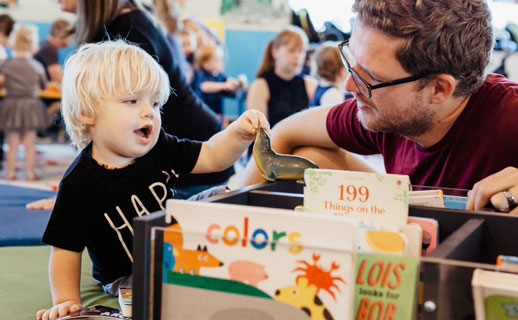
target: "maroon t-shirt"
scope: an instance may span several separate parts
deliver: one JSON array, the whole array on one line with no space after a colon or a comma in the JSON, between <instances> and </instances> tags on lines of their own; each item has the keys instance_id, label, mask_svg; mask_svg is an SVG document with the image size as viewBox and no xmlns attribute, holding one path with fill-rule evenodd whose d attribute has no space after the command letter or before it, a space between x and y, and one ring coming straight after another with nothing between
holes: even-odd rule
<instances>
[{"instance_id":1,"label":"maroon t-shirt","mask_svg":"<svg viewBox=\"0 0 518 320\"><path fill-rule=\"evenodd\" d=\"M363 128L356 116L357 112L356 99L350 99L332 108L327 117L327 130L332 140L339 146L349 151L361 154L382 154L387 173L410 175L412 185L420 185L470 189L478 181L509 166L518 167L518 83L510 81L499 75L490 74L480 90L471 96L467 105L446 135L437 144L425 148L399 135L388 133L375 133Z\"/></svg>"}]
</instances>

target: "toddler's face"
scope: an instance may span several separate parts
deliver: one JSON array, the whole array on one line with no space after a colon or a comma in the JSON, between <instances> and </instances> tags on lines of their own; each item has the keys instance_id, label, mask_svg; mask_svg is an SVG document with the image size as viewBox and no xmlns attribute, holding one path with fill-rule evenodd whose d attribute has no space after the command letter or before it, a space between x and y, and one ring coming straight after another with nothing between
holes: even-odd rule
<instances>
[{"instance_id":1,"label":"toddler's face","mask_svg":"<svg viewBox=\"0 0 518 320\"><path fill-rule=\"evenodd\" d=\"M105 100L103 104L99 107L91 131L93 142L93 157L98 161L104 164L114 167L121 167L126 165L135 159L146 154L153 148L157 141L161 125L160 108L157 94L144 91L113 98Z\"/></svg>"},{"instance_id":2,"label":"toddler's face","mask_svg":"<svg viewBox=\"0 0 518 320\"><path fill-rule=\"evenodd\" d=\"M223 72L224 68L223 55L223 53L218 50L217 52L212 55L210 59L203 63L203 67L206 71L211 72Z\"/></svg>"}]
</instances>

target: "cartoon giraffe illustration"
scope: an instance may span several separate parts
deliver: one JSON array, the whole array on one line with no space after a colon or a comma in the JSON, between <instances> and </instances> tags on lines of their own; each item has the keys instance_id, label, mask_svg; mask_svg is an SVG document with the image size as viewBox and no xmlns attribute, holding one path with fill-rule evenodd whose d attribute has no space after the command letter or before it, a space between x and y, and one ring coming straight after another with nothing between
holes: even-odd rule
<instances>
[{"instance_id":1,"label":"cartoon giraffe illustration","mask_svg":"<svg viewBox=\"0 0 518 320\"><path fill-rule=\"evenodd\" d=\"M275 299L292 305L301 309L309 315L312 320L329 320L333 318L318 296L319 291L322 289L331 295L334 300L336 300L335 293L330 290L334 288L339 294L341 290L337 287L336 282L346 282L340 277L334 277L330 274L340 267L333 261L329 270L325 270L317 265L320 255L312 254L313 264L311 265L307 262L303 260L296 261L304 265L294 269L293 272L300 271L304 272L295 278L296 285L284 287L276 290L275 295Z\"/></svg>"}]
</instances>

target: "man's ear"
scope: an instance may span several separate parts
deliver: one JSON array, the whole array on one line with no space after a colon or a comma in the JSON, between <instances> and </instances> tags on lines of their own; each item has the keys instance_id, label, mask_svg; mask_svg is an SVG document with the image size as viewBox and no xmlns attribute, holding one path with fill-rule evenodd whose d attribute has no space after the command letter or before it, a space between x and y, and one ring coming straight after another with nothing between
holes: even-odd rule
<instances>
[{"instance_id":1,"label":"man's ear","mask_svg":"<svg viewBox=\"0 0 518 320\"><path fill-rule=\"evenodd\" d=\"M437 74L431 82L432 86L433 86L432 91L431 101L430 102L435 104L440 103L450 98L453 94L455 90L457 85L457 81L452 75L446 74Z\"/></svg>"},{"instance_id":2,"label":"man's ear","mask_svg":"<svg viewBox=\"0 0 518 320\"><path fill-rule=\"evenodd\" d=\"M94 125L95 121L95 115L88 115L82 112L81 111L80 118L80 119L84 124L89 125Z\"/></svg>"}]
</instances>

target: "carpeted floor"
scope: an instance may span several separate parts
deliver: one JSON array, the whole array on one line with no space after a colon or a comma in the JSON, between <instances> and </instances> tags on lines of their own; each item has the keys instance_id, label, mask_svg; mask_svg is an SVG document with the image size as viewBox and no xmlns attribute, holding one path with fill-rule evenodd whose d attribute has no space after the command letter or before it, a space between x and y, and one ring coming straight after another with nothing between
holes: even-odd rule
<instances>
[{"instance_id":1,"label":"carpeted floor","mask_svg":"<svg viewBox=\"0 0 518 320\"><path fill-rule=\"evenodd\" d=\"M36 169L37 174L41 176L41 180L31 181L26 181L26 169L24 161L24 150L23 146L19 146L17 158L16 181L5 181L6 164L4 160L3 167L0 171L0 184L4 184L55 191L62 176L77 154L70 144L55 143L51 143L41 139L36 145L37 152ZM7 152L8 148L7 145L4 145L4 152Z\"/></svg>"}]
</instances>

